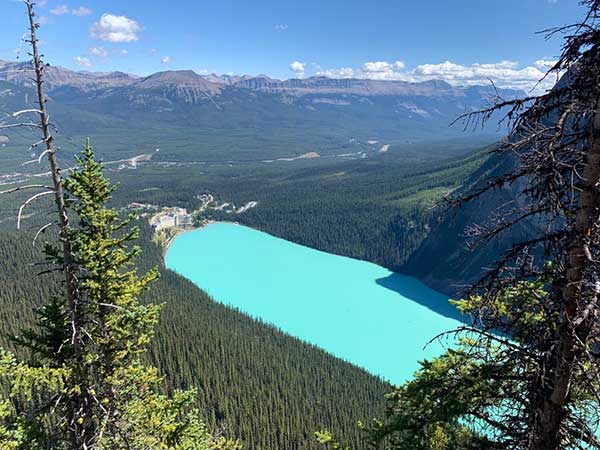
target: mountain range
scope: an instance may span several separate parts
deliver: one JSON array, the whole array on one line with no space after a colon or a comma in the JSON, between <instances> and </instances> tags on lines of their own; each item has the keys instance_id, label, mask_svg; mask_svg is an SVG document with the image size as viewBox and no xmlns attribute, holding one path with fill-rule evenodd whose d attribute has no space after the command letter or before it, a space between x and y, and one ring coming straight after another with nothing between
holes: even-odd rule
<instances>
[{"instance_id":1,"label":"mountain range","mask_svg":"<svg viewBox=\"0 0 600 450\"><path fill-rule=\"evenodd\" d=\"M133 89L148 89L174 87L196 90L214 95L220 93L226 88L241 89L272 93L281 93L299 96L315 94L341 94L367 96L418 96L429 97L444 96L467 100L473 96L483 96L493 94L492 86L454 87L445 81L435 80L420 82L411 82L392 80L355 79L349 78L337 79L320 76L282 80L271 78L265 75L252 76L248 75L201 75L191 70L162 71L143 77L122 72L102 72L74 71L56 66L47 66L45 71L46 85L50 91L63 87L75 88L84 92L89 92L122 87L129 87ZM0 60L0 80L28 87L33 86L30 63L4 61ZM502 89L500 93L510 96L521 95L521 91Z\"/></svg>"},{"instance_id":2,"label":"mountain range","mask_svg":"<svg viewBox=\"0 0 600 450\"><path fill-rule=\"evenodd\" d=\"M76 144L88 135L99 147L99 153L110 159L161 149L154 159L173 161L251 161L312 153L323 157L364 152L369 142L392 143L393 152L419 141L445 140L464 135L463 127L448 127L458 115L480 108L494 94L510 97L522 95L520 91L506 90L494 91L491 86L455 87L443 81L435 80L418 83L390 81L317 77L283 80L260 76L200 75L190 70L158 72L144 77L119 72L101 73L69 70L50 66L46 67L46 81L52 110L63 138ZM444 216L402 269L419 277L435 288L450 293L457 291L456 283L473 282L481 273L481 267L489 265L510 242L496 241L468 256L464 254L465 242L462 233L467 225L479 222L499 205L513 197L512 193L502 191L465 207L461 212ZM0 112L9 112L20 108L32 88L29 64L0 61ZM480 176L501 170L491 160L468 180L467 185L476 184ZM491 142L505 131L494 125L478 133L489 133Z\"/></svg>"},{"instance_id":3,"label":"mountain range","mask_svg":"<svg viewBox=\"0 0 600 450\"><path fill-rule=\"evenodd\" d=\"M450 125L459 115L481 108L496 94L508 98L520 95L520 91L508 90L495 91L492 86L457 87L438 80L414 82L316 77L301 79L278 80L263 76L201 75L189 70L159 72L143 77L120 72L98 73L47 66L45 80L54 121L64 140L76 145L88 136L99 146L99 153L105 158L118 159L161 149L156 159L166 161L256 161L295 157L308 153L331 157L341 154L361 154L371 149L370 143L409 145L465 137L463 125ZM29 63L0 61L0 115L21 109L33 95L32 78ZM493 125L475 130L477 135L489 137L488 143L498 138L504 130Z\"/></svg>"}]
</instances>

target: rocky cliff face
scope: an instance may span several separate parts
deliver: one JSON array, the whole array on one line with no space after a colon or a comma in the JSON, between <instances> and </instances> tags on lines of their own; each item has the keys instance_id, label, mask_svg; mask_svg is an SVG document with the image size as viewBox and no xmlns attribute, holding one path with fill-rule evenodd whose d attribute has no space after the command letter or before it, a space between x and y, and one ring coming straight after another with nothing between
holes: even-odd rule
<instances>
[{"instance_id":1,"label":"rocky cliff face","mask_svg":"<svg viewBox=\"0 0 600 450\"><path fill-rule=\"evenodd\" d=\"M115 87L131 85L139 78L135 76L121 72L111 72L107 73L99 72L73 71L56 66L47 66L45 70L46 87L51 91L58 88L65 87L69 87L85 91L90 91ZM27 62L14 62L0 61L0 80L10 82L25 87L29 87L33 86L33 77L31 64Z\"/></svg>"},{"instance_id":2,"label":"rocky cliff face","mask_svg":"<svg viewBox=\"0 0 600 450\"><path fill-rule=\"evenodd\" d=\"M466 229L474 225L485 225L495 215L508 214L519 202L520 186L512 186L490 191L458 208L446 211L419 248L413 254L402 270L407 273L417 277L433 288L454 297L460 296L468 287L480 279L512 245L540 231L534 221L525 221L501 234L487 244L470 251L467 246L469 241L465 234ZM512 171L515 161L505 155L497 155L490 158L479 170L472 174L458 194L480 187L496 176Z\"/></svg>"},{"instance_id":3,"label":"rocky cliff face","mask_svg":"<svg viewBox=\"0 0 600 450\"><path fill-rule=\"evenodd\" d=\"M302 96L314 94L329 95L382 96L404 96L464 98L488 96L492 93L489 87L454 87L444 81L434 80L416 83L388 80L334 79L321 76L299 79L279 80L262 75L256 76L200 75L190 70L169 71L159 72L146 77L139 77L121 72L103 73L99 72L73 71L61 67L47 66L46 71L46 81L49 91L61 88L68 88L86 92L98 91L113 88L130 87L134 89L161 89L180 90L184 98L188 100L192 97L201 98L207 94L212 96L220 94L225 88L256 91L267 93L280 93L296 96ZM0 81L6 81L28 87L32 85L30 64L26 62L16 62L0 61ZM501 90L506 97L518 95L516 91Z\"/></svg>"},{"instance_id":4,"label":"rocky cliff face","mask_svg":"<svg viewBox=\"0 0 600 450\"><path fill-rule=\"evenodd\" d=\"M321 94L342 94L368 96L385 95L418 95L422 96L461 95L462 89L453 87L444 81L435 80L419 83L412 83L400 81L353 79L334 79L320 76L303 79L278 80L265 77L246 77L233 85L239 88L257 90L267 92L283 92L296 95Z\"/></svg>"}]
</instances>

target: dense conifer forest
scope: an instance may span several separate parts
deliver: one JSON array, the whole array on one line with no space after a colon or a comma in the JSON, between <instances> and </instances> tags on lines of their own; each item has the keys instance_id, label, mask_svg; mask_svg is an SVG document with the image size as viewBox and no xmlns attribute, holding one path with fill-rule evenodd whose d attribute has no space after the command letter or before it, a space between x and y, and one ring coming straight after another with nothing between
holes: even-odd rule
<instances>
[{"instance_id":1,"label":"dense conifer forest","mask_svg":"<svg viewBox=\"0 0 600 450\"><path fill-rule=\"evenodd\" d=\"M240 439L247 449L308 449L318 447L313 433L319 429L333 429L343 441L362 449L364 436L355 424L382 415L390 385L318 349L213 301L189 281L163 268L162 249L151 242L151 231L146 221L141 219L143 257L138 260L138 270L145 271L156 265L161 268L161 277L147 294L146 301L165 304L150 353L151 363L158 367L169 390L199 388L198 404L204 411L209 428ZM292 167L255 165L243 168L218 165L206 169L193 164L172 166L143 165L135 170L108 170L107 175L122 186L115 192L114 205L123 208L133 201L165 206L183 206L192 210L198 207L198 193L211 192L221 201L231 201L238 204L257 199L258 207L236 217L214 211L205 215L211 219L236 221L311 247L372 261L394 268L399 267L427 235L440 212L430 209L434 202L458 186L486 157L486 150L470 151L458 150L454 157L426 156L418 150L394 155L383 155L370 161L310 162ZM45 267L31 265L42 257L39 246L47 237L39 236L37 248L32 246L33 233L43 222L49 208L42 202L32 205L26 211L28 231L15 232L15 212L24 197L18 195L0 204L0 253L8 263L1 268L0 283L7 288L0 295L0 345L13 350L9 337L33 321L35 307L51 294L51 285L35 275Z\"/></svg>"},{"instance_id":2,"label":"dense conifer forest","mask_svg":"<svg viewBox=\"0 0 600 450\"><path fill-rule=\"evenodd\" d=\"M140 270L155 266L161 266L161 277L149 292L145 300L165 304L150 354L151 362L160 368L168 388L199 388L199 405L204 411L209 427L240 439L247 449L303 449L318 448L313 433L323 427L340 430L340 435L360 449L361 432L356 429L356 421L373 418L383 410L384 396L391 386L359 369L332 356L238 312L216 303L190 282L175 274L162 268L162 250L148 241L149 231L146 227L142 240L144 265ZM36 276L42 269L31 264L41 261L40 249L32 246L32 233L1 229L0 234L0 253L3 263L0 267L0 283L3 287L0 297L0 346L12 349L10 337L34 320L34 308L52 293L56 285L49 282L49 275Z\"/></svg>"},{"instance_id":3,"label":"dense conifer forest","mask_svg":"<svg viewBox=\"0 0 600 450\"><path fill-rule=\"evenodd\" d=\"M206 167L200 165L142 166L133 173L129 171L114 172L110 175L124 187L116 193L116 201L123 206L132 201L161 205L177 205L193 210L199 206L198 193L211 193L221 202L230 202L241 205L249 201L258 201L258 206L242 214L234 215L216 211L208 211L204 218L228 221L235 221L285 239L320 250L366 260L398 271L427 235L443 212L443 208L432 208L442 197L460 186L486 159L489 148L470 150L458 149L446 152L453 156L436 154L427 147L419 147L411 151L399 147L396 154L384 155L372 159L336 162L308 162L292 167L282 164L272 166L252 165L245 167L223 165Z\"/></svg>"}]
</instances>

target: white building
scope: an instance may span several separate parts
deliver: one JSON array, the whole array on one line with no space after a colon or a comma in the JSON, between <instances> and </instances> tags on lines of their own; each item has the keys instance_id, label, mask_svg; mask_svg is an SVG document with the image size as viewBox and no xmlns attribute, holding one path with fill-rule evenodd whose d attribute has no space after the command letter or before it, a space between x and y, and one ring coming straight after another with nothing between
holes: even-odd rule
<instances>
[{"instance_id":1,"label":"white building","mask_svg":"<svg viewBox=\"0 0 600 450\"><path fill-rule=\"evenodd\" d=\"M180 227L192 226L193 224L193 219L191 215L187 214L177 214L175 217L175 226Z\"/></svg>"}]
</instances>

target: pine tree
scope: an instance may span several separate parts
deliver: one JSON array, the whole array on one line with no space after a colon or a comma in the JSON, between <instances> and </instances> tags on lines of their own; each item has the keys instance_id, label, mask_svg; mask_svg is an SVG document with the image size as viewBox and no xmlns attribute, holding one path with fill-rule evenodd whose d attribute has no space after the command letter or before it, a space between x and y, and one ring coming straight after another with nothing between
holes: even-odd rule
<instances>
[{"instance_id":1,"label":"pine tree","mask_svg":"<svg viewBox=\"0 0 600 450\"><path fill-rule=\"evenodd\" d=\"M138 238L138 229L107 205L115 188L102 174L102 164L96 161L88 142L76 168L65 182L65 190L68 195L67 206L77 219L77 224L69 227L63 238L69 240L75 264L79 305L76 324L71 321L65 295L53 297L39 312L38 327L25 333L16 341L31 352L31 362L27 365L17 362L11 355L3 354L0 363L0 377L11 384L11 395L0 402L0 448L35 449L34 442L41 448L74 449L236 449L238 444L223 438L213 439L206 429L198 409L194 408L194 392L175 392L171 398L161 393L162 379L154 368L146 366L141 362L158 319L160 306L140 303L139 297L157 277L156 269L139 276L133 263L140 250L131 244ZM59 269L64 266L63 254L58 245L46 244L47 261ZM74 351L74 327L79 330L79 352Z\"/></svg>"},{"instance_id":2,"label":"pine tree","mask_svg":"<svg viewBox=\"0 0 600 450\"><path fill-rule=\"evenodd\" d=\"M488 180L463 197L451 202L459 206L495 189L511 189L515 194L515 200L501 206L486 223L474 224L469 231L475 246L489 243L522 223L529 223L530 233L516 242L457 305L472 320L472 324L455 331L460 337L457 347L430 361L425 361L414 379L391 393L386 417L365 427L371 444L399 450L462 449L546 450L571 449L600 449L600 201L600 0L581 0L586 13L581 21L549 32L564 34L563 52L547 75L561 80L549 92L521 99L499 100L490 109L466 115L467 120L484 121L501 111L512 128L509 138L498 146L495 157L514 163L510 171ZM319 435L322 442L330 445L336 442L328 435Z\"/></svg>"}]
</instances>

